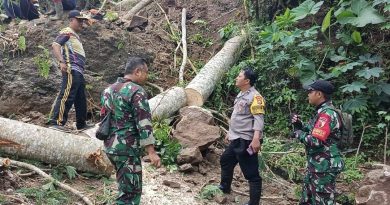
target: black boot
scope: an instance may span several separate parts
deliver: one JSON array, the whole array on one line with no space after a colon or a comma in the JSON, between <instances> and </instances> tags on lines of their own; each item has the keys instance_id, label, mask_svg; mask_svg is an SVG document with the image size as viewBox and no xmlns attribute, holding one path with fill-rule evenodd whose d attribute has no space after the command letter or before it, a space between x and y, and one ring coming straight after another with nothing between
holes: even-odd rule
<instances>
[{"instance_id":1,"label":"black boot","mask_svg":"<svg viewBox=\"0 0 390 205\"><path fill-rule=\"evenodd\" d=\"M261 193L262 185L262 181L260 178L260 181L253 182L249 182L250 190L250 199L248 203L245 205L259 205L260 203Z\"/></svg>"}]
</instances>

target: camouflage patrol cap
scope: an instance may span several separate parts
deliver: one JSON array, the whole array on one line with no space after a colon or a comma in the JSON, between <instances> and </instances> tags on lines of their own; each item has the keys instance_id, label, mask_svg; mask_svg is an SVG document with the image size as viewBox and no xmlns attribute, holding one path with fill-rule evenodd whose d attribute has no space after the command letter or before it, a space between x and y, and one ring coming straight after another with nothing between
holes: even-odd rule
<instances>
[{"instance_id":1,"label":"camouflage patrol cap","mask_svg":"<svg viewBox=\"0 0 390 205\"><path fill-rule=\"evenodd\" d=\"M320 91L326 94L331 95L335 90L334 86L328 81L324 80L318 80L310 84L302 87L306 90L313 90Z\"/></svg>"}]
</instances>

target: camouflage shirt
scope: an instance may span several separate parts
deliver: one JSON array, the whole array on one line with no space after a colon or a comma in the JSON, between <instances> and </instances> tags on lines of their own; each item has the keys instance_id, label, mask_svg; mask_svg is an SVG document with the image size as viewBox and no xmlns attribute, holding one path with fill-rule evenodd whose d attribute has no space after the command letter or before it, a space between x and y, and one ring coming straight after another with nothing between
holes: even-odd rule
<instances>
[{"instance_id":1,"label":"camouflage shirt","mask_svg":"<svg viewBox=\"0 0 390 205\"><path fill-rule=\"evenodd\" d=\"M152 133L151 113L145 90L140 86L123 78L118 78L118 81L103 91L101 99L102 109L100 114L102 119L111 110L110 133L110 138L104 141L105 148L106 153L110 154L121 155L136 156L140 154L140 147L147 145L154 144L155 140Z\"/></svg>"},{"instance_id":2,"label":"camouflage shirt","mask_svg":"<svg viewBox=\"0 0 390 205\"><path fill-rule=\"evenodd\" d=\"M331 102L325 102L317 108L317 112L315 116L307 123L303 124L303 129L301 133L297 138L301 142L305 145L308 163L307 167L309 172L341 172L344 167L344 163L342 156L335 140L335 136L341 135L340 128L340 120L338 116L337 112L330 108L334 107Z\"/></svg>"}]
</instances>

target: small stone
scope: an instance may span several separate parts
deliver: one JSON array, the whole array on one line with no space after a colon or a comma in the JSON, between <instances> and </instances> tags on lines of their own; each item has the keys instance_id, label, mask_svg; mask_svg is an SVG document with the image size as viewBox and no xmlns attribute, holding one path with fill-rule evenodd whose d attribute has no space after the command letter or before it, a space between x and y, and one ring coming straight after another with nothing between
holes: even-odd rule
<instances>
[{"instance_id":1,"label":"small stone","mask_svg":"<svg viewBox=\"0 0 390 205\"><path fill-rule=\"evenodd\" d=\"M182 172L193 172L194 170L193 166L191 164L187 163L188 164L184 164L179 167L179 170Z\"/></svg>"},{"instance_id":2,"label":"small stone","mask_svg":"<svg viewBox=\"0 0 390 205\"><path fill-rule=\"evenodd\" d=\"M28 117L23 117L21 120L21 121L26 123L31 121L32 119Z\"/></svg>"},{"instance_id":3,"label":"small stone","mask_svg":"<svg viewBox=\"0 0 390 205\"><path fill-rule=\"evenodd\" d=\"M163 185L173 188L180 188L181 186L179 183L167 180L164 180L163 183Z\"/></svg>"},{"instance_id":4,"label":"small stone","mask_svg":"<svg viewBox=\"0 0 390 205\"><path fill-rule=\"evenodd\" d=\"M225 204L227 201L227 197L222 195L216 195L214 198L215 201L219 204Z\"/></svg>"}]
</instances>

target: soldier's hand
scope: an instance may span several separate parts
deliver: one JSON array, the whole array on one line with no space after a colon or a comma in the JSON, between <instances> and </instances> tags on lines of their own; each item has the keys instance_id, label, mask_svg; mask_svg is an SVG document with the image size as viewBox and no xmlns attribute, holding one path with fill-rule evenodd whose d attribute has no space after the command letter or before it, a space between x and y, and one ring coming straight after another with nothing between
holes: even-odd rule
<instances>
[{"instance_id":1,"label":"soldier's hand","mask_svg":"<svg viewBox=\"0 0 390 205\"><path fill-rule=\"evenodd\" d=\"M158 156L156 152L152 153L149 153L149 159L151 160L151 164L156 167L157 167L157 168L161 166L161 160L159 156Z\"/></svg>"},{"instance_id":2,"label":"soldier's hand","mask_svg":"<svg viewBox=\"0 0 390 205\"><path fill-rule=\"evenodd\" d=\"M295 129L302 129L303 125L302 121L301 120L301 116L297 114L293 113L290 117L290 120L293 125Z\"/></svg>"},{"instance_id":3,"label":"soldier's hand","mask_svg":"<svg viewBox=\"0 0 390 205\"><path fill-rule=\"evenodd\" d=\"M303 131L301 130L297 130L295 131L291 134L290 135L291 138L298 138L301 134Z\"/></svg>"}]
</instances>

